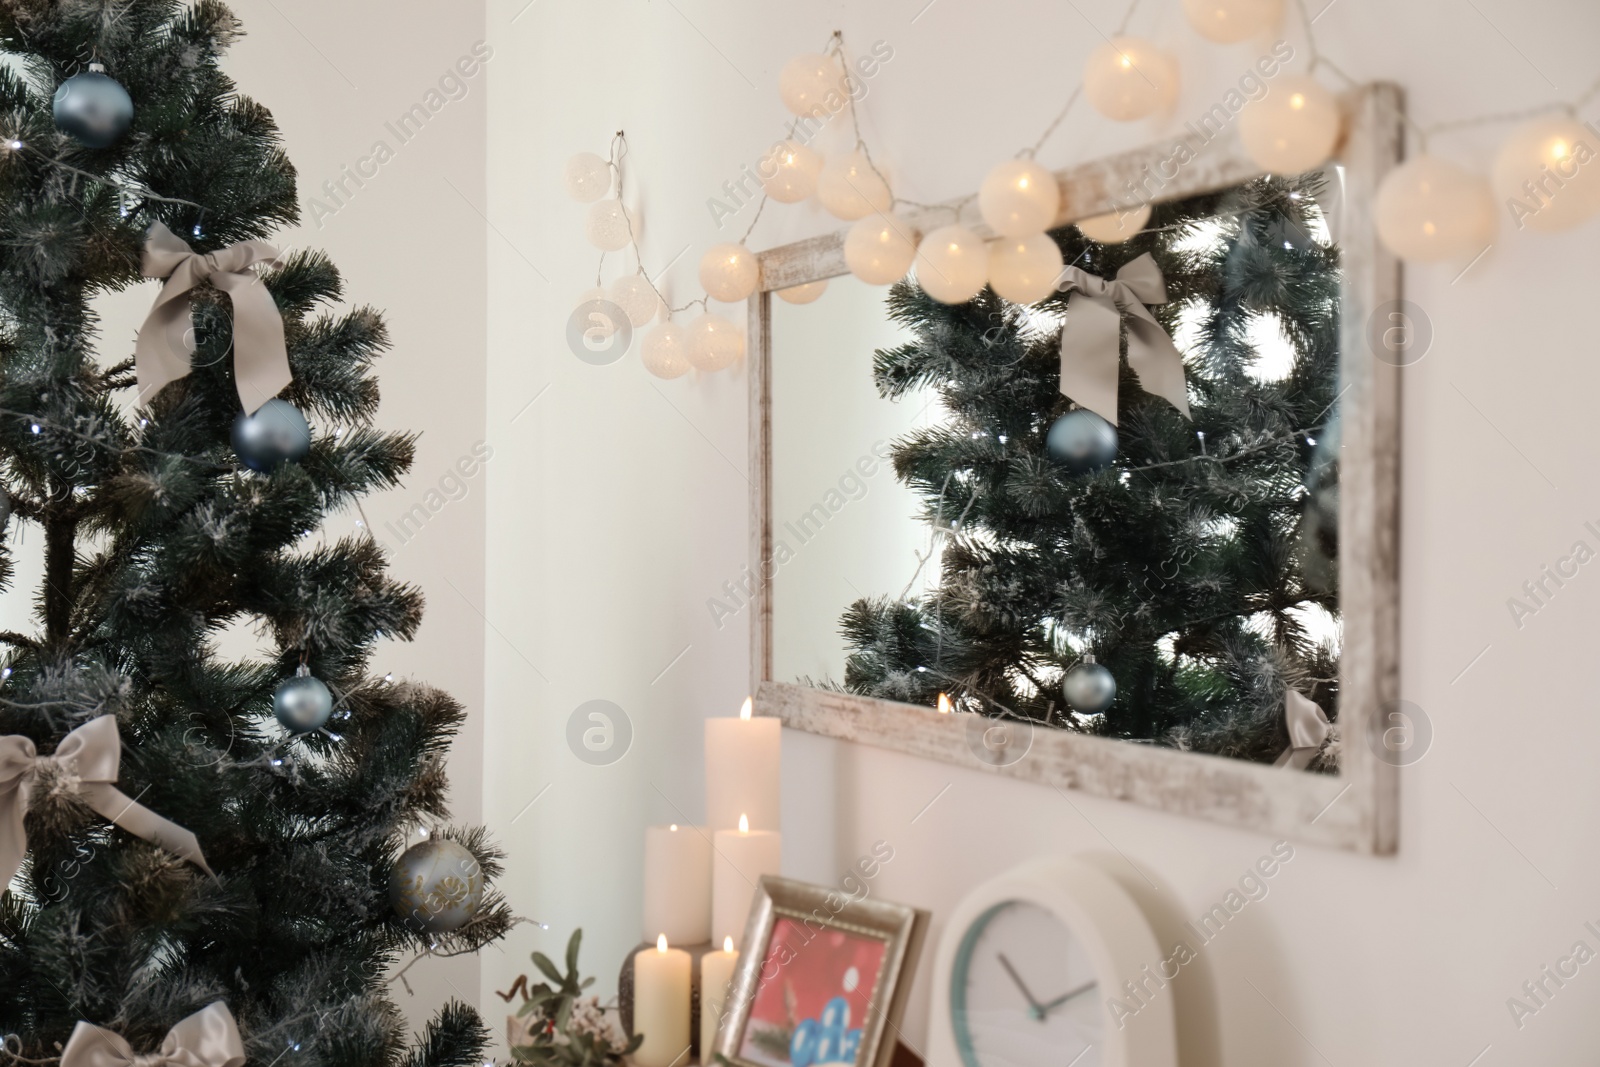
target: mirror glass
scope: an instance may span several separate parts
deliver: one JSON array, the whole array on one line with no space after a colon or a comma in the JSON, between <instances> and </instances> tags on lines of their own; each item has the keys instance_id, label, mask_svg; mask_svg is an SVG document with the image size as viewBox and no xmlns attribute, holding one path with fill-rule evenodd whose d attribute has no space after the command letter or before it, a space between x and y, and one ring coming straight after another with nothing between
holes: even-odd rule
<instances>
[{"instance_id":1,"label":"mirror glass","mask_svg":"<svg viewBox=\"0 0 1600 1067\"><path fill-rule=\"evenodd\" d=\"M884 289L842 276L808 305L772 297L773 679L871 696L1029 724L1336 774L1340 643L1338 583L1339 331L1341 172L1332 168L1293 179L1262 178L1221 192L1125 213L1125 243L1095 243L1074 225L1053 232L1076 288L1021 306L986 290L966 305L938 305L911 282Z\"/></svg>"}]
</instances>

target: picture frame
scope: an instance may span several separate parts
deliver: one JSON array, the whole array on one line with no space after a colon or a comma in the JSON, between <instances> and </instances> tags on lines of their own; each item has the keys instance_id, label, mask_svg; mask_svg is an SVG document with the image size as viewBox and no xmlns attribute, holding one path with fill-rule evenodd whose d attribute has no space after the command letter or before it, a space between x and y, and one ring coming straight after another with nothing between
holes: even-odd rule
<instances>
[{"instance_id":1,"label":"picture frame","mask_svg":"<svg viewBox=\"0 0 1600 1067\"><path fill-rule=\"evenodd\" d=\"M1338 776L1300 772L1258 763L1049 729L1031 730L1026 758L985 766L972 755L966 716L774 678L773 552L772 295L778 290L846 275L842 230L761 252L759 281L748 308L750 521L751 685L756 713L776 717L790 728L972 768L1306 842L1377 855L1393 854L1398 846L1398 760L1384 757L1384 729L1404 713L1399 697L1400 370L1368 349L1369 319L1384 308L1401 307L1401 264L1377 239L1373 217L1377 186L1403 156L1404 98L1399 86L1374 82L1340 95L1345 134L1333 160L1349 190L1342 255L1340 339L1343 417L1339 565L1343 635L1339 719L1344 743ZM1139 149L1057 171L1062 207L1052 228L1117 210L1122 188L1172 154L1171 138ZM1150 201L1179 200L1237 185L1261 176L1230 125ZM930 208L908 219L922 232L953 221L948 208ZM970 199L956 221L990 237Z\"/></svg>"},{"instance_id":2,"label":"picture frame","mask_svg":"<svg viewBox=\"0 0 1600 1067\"><path fill-rule=\"evenodd\" d=\"M817 1064L847 1062L859 1067L887 1067L894 1056L898 1032L929 923L929 913L906 905L849 896L838 889L768 875L762 877L757 887L723 1017L718 1029L715 1052L737 1067L813 1067Z\"/></svg>"}]
</instances>

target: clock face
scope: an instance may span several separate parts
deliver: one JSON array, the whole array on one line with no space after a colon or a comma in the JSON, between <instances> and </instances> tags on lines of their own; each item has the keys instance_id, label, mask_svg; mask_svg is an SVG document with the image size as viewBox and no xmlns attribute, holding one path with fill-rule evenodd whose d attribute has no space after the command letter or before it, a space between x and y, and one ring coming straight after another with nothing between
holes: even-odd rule
<instances>
[{"instance_id":1,"label":"clock face","mask_svg":"<svg viewBox=\"0 0 1600 1067\"><path fill-rule=\"evenodd\" d=\"M951 1015L955 1039L965 1067L1102 1067L1105 1015L1101 1007L1102 995L1085 950L1053 912L1031 902L1014 900L991 907L967 930L956 955L950 979Z\"/></svg>"}]
</instances>

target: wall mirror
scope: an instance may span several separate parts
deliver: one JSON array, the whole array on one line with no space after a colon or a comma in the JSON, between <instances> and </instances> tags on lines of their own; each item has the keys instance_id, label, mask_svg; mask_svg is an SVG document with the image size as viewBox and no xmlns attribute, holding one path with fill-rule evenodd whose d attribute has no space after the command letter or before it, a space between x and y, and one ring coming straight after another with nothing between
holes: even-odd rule
<instances>
[{"instance_id":1,"label":"wall mirror","mask_svg":"<svg viewBox=\"0 0 1600 1067\"><path fill-rule=\"evenodd\" d=\"M751 303L753 670L758 709L797 728L1306 840L1379 853L1395 849L1395 768L1404 762L1406 722L1397 700L1398 376L1366 334L1400 293L1398 267L1374 239L1369 213L1378 180L1399 159L1399 91L1378 85L1345 96L1345 137L1335 161L1293 179L1261 176L1230 137L1218 138L1169 178L1170 143L1059 172L1064 208L1054 236L1082 281L1076 291L1022 306L985 292L967 305L936 305L913 284L873 287L846 273L839 234L763 252L761 286ZM1126 207L1138 186L1153 209L1136 238L1101 244L1072 223ZM912 221L923 234L952 220L946 209ZM1128 294L1150 307L1149 320L1129 327Z\"/></svg>"}]
</instances>

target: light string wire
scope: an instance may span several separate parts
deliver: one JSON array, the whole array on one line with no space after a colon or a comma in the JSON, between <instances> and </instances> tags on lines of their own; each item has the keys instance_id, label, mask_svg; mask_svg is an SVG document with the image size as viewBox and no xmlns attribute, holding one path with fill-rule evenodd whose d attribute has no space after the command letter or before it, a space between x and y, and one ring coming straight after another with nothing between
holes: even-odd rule
<instances>
[{"instance_id":1,"label":"light string wire","mask_svg":"<svg viewBox=\"0 0 1600 1067\"><path fill-rule=\"evenodd\" d=\"M1402 110L1396 115L1417 139L1419 151L1427 152L1431 138L1436 135L1492 125L1519 122L1560 111L1575 119L1578 110L1600 93L1600 76L1583 93L1569 101L1555 101L1510 111L1490 112L1453 119L1442 120L1425 125L1418 122ZM1319 67L1325 68L1350 86L1359 85L1359 81L1327 56L1318 44L1314 23L1305 0L1296 0L1310 57L1309 69L1313 72Z\"/></svg>"},{"instance_id":2,"label":"light string wire","mask_svg":"<svg viewBox=\"0 0 1600 1067\"><path fill-rule=\"evenodd\" d=\"M697 306L707 311L708 296L703 296L677 307L673 307L643 267L641 251L632 216L624 200L624 173L623 162L628 152L628 146L625 131L619 129L612 138L607 165L614 175L616 191L615 198L626 225L628 234L628 248L632 251L636 267L635 273L646 281L667 313L667 322L675 314ZM597 288L601 286L602 273L607 252L602 251L597 266L595 283Z\"/></svg>"}]
</instances>

